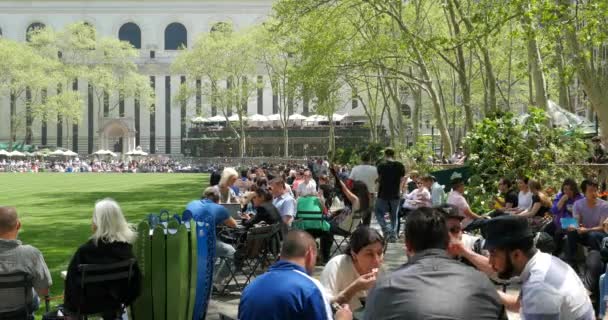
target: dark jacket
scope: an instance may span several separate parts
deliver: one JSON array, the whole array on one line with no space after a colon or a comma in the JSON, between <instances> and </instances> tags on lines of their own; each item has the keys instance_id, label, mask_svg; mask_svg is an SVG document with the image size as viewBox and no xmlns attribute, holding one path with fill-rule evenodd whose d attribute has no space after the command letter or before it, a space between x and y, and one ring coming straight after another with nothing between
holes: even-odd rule
<instances>
[{"instance_id":1,"label":"dark jacket","mask_svg":"<svg viewBox=\"0 0 608 320\"><path fill-rule=\"evenodd\" d=\"M281 221L280 213L276 207L270 202L265 202L260 206L256 208L256 214L253 218L248 221L243 220L243 225L247 227L252 227L252 226L261 222L265 222L266 224L271 225L275 224Z\"/></svg>"},{"instance_id":2,"label":"dark jacket","mask_svg":"<svg viewBox=\"0 0 608 320\"><path fill-rule=\"evenodd\" d=\"M128 305L136 299L140 295L141 275L137 262L133 269L133 273L130 286L123 280L103 282L105 283L87 285L86 295L84 295L81 289L81 272L78 271L78 265L83 264L107 264L114 263L134 258L131 244L120 242L107 243L100 240L97 246L90 240L78 249L72 258L68 268L68 272L65 284L65 292L64 303L65 309L71 312L76 312L80 309L81 313L96 313L113 309L122 302Z\"/></svg>"},{"instance_id":3,"label":"dark jacket","mask_svg":"<svg viewBox=\"0 0 608 320\"><path fill-rule=\"evenodd\" d=\"M430 249L421 252L412 257L409 262L391 274L378 280L375 287L367 298L365 315L365 319L373 320L394 319L425 320L430 319L475 320L498 319L503 311L495 287L485 275L476 270L448 257L444 250Z\"/></svg>"}]
</instances>

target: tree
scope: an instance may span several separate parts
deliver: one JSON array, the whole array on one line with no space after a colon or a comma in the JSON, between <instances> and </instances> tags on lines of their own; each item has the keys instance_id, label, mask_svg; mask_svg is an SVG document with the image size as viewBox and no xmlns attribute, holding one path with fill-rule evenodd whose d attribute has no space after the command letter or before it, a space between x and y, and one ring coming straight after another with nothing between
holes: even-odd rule
<instances>
[{"instance_id":1,"label":"tree","mask_svg":"<svg viewBox=\"0 0 608 320\"><path fill-rule=\"evenodd\" d=\"M119 101L113 104L109 104L108 97L111 93L116 93L124 99L131 98L138 99L142 105L150 107L153 113L154 93L150 85L148 77L139 73L135 59L140 54L130 43L107 37L99 37L92 26L84 22L79 22L67 26L64 30L56 31L51 28L44 28L31 36L31 46L41 54L59 64L59 71L63 76L63 87L69 88L73 80L79 78L86 80L91 87L99 106L98 115L98 123L112 111L119 107ZM69 90L65 90L62 94L69 95Z\"/></svg>"},{"instance_id":2,"label":"tree","mask_svg":"<svg viewBox=\"0 0 608 320\"><path fill-rule=\"evenodd\" d=\"M233 32L230 24L225 24L209 34L205 34L198 38L191 50L181 52L172 66L173 72L183 74L194 79L206 79L205 93L210 99L213 106L219 107L226 120L227 125L232 129L235 136L239 141L240 156L244 158L246 151L246 145L245 118L247 114L247 101L257 88L257 82L247 78L255 73L257 58L256 46L252 34L247 32ZM189 99L196 89L187 83L182 85L178 99L183 101ZM234 113L238 116L237 128L227 119ZM219 84L224 81L228 82L226 88Z\"/></svg>"},{"instance_id":3,"label":"tree","mask_svg":"<svg viewBox=\"0 0 608 320\"><path fill-rule=\"evenodd\" d=\"M290 112L290 104L295 103L295 99L298 92L298 83L289 77L294 73L294 65L298 56L294 54L294 36L287 30L278 30L282 27L275 21L271 20L266 22L259 28L255 30L255 34L259 48L259 58L268 76L273 92L278 98L278 108L281 126L283 130L284 157L289 158L289 129L288 124Z\"/></svg>"},{"instance_id":4,"label":"tree","mask_svg":"<svg viewBox=\"0 0 608 320\"><path fill-rule=\"evenodd\" d=\"M65 81L65 75L60 64L55 60L40 55L28 45L0 38L0 90L10 97L11 122L10 135L10 149L17 138L17 134L20 129L26 129L25 136L25 142L30 144L32 135L31 124L36 117L45 120L57 120L56 114L60 114L77 121L80 117L81 111L79 98L70 93L64 93L46 100L45 93L48 88L54 86L59 82ZM25 105L25 112L18 113L15 106L20 102ZM35 30L35 34L42 30Z\"/></svg>"}]
</instances>

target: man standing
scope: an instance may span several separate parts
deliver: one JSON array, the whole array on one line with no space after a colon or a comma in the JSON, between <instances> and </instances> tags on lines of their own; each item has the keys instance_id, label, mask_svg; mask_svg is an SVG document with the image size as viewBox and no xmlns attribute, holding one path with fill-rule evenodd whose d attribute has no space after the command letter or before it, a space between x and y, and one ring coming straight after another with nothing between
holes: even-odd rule
<instances>
[{"instance_id":1,"label":"man standing","mask_svg":"<svg viewBox=\"0 0 608 320\"><path fill-rule=\"evenodd\" d=\"M243 291L239 306L238 319L243 320L249 320L266 319L270 320L297 319L320 320L332 320L333 316L328 297L324 293L324 289L320 282L310 276L314 271L317 255L316 243L310 235L303 231L294 230L288 233L284 241L280 255L282 259L273 265L266 273L258 277ZM352 314L346 304L337 313L335 319L352 319Z\"/></svg>"},{"instance_id":2,"label":"man standing","mask_svg":"<svg viewBox=\"0 0 608 320\"><path fill-rule=\"evenodd\" d=\"M15 207L0 207L0 273L5 274L17 272L24 272L31 276L33 289L27 293L27 305L30 306L28 311L33 312L38 309L39 303L39 296L47 296L49 287L53 284L50 273L43 257L39 250L29 245L24 245L16 238L21 225ZM0 308L0 312L8 312L20 310L24 305L24 294L23 289L4 289L0 295L0 301L2 301Z\"/></svg>"},{"instance_id":3,"label":"man standing","mask_svg":"<svg viewBox=\"0 0 608 320\"><path fill-rule=\"evenodd\" d=\"M375 212L376 218L389 242L396 242L397 238L397 230L399 223L399 219L398 215L399 209L401 184L405 175L405 168L402 163L394 160L395 152L391 147L384 150L384 160L377 166L379 186L378 195L375 206ZM389 229L384 218L385 212L389 212L389 215L391 224Z\"/></svg>"},{"instance_id":4,"label":"man standing","mask_svg":"<svg viewBox=\"0 0 608 320\"><path fill-rule=\"evenodd\" d=\"M191 211L194 220L199 220L201 217L209 215L213 216L215 221L216 226L225 225L231 228L236 228L237 224L236 219L232 218L226 208L218 204L220 200L220 195L218 189L214 187L209 187L204 190L201 200L197 200L191 201L186 207L186 211ZM223 292L225 285L225 280L229 278L230 272L227 265L226 266L223 260L214 272L214 285L219 292ZM234 257L235 250L233 246L216 239L216 257L228 258L231 259Z\"/></svg>"},{"instance_id":5,"label":"man standing","mask_svg":"<svg viewBox=\"0 0 608 320\"><path fill-rule=\"evenodd\" d=\"M284 180L281 178L276 178L270 181L270 186L269 188L273 196L273 205L279 210L282 220L287 227L290 227L295 217L296 213L296 202L295 200L286 189Z\"/></svg>"},{"instance_id":6,"label":"man standing","mask_svg":"<svg viewBox=\"0 0 608 320\"><path fill-rule=\"evenodd\" d=\"M370 198L370 208L374 207L375 203L377 188L378 175L378 171L376 167L370 164L371 155L367 152L366 152L361 155L362 164L357 165L353 167L350 174L349 179L353 181L362 181L366 185L369 192ZM363 220L363 224L369 226L371 223L371 212L365 216Z\"/></svg>"},{"instance_id":7,"label":"man standing","mask_svg":"<svg viewBox=\"0 0 608 320\"><path fill-rule=\"evenodd\" d=\"M509 295L499 292L503 302L508 309L520 313L523 319L538 319L563 320L567 319L588 320L596 319L591 302L584 286L580 279L573 269L558 258L549 254L541 252L534 247L534 234L529 228L527 219L514 216L502 216L490 220L486 227L487 234L486 247L490 253L490 263L501 279L509 279L514 276L519 276L522 282L521 292L518 297Z\"/></svg>"},{"instance_id":8,"label":"man standing","mask_svg":"<svg viewBox=\"0 0 608 320\"><path fill-rule=\"evenodd\" d=\"M498 319L502 312L499 297L493 285L486 276L473 268L467 266L448 256L446 251L450 240L446 222L441 212L435 208L420 208L410 214L405 228L407 252L409 257L409 262L388 276L377 281L376 286L369 295L366 303L365 320L404 319L423 320L430 319L478 319Z\"/></svg>"}]
</instances>

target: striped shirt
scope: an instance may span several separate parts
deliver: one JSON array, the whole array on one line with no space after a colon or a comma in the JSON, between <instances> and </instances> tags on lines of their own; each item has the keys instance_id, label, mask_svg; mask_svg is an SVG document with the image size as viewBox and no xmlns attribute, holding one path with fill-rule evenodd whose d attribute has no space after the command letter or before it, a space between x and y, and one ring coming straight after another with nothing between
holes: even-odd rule
<instances>
[{"instance_id":1,"label":"striped shirt","mask_svg":"<svg viewBox=\"0 0 608 320\"><path fill-rule=\"evenodd\" d=\"M558 258L538 251L527 263L521 275L523 282L520 295L521 305L521 320L527 320L594 320L595 318L590 299L583 284L578 276L571 267Z\"/></svg>"}]
</instances>

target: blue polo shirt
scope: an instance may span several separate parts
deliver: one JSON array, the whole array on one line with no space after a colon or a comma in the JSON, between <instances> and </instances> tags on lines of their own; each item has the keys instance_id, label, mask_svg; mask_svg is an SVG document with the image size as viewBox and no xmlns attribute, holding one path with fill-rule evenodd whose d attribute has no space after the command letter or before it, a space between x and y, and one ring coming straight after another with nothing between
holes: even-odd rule
<instances>
[{"instance_id":1,"label":"blue polo shirt","mask_svg":"<svg viewBox=\"0 0 608 320\"><path fill-rule=\"evenodd\" d=\"M288 261L281 260L273 265L266 273L258 277L243 291L239 306L238 320L257 320L261 319L270 320L304 319L309 320L329 320L333 318L329 302L324 297L321 291L322 286L318 281L307 275L304 268Z\"/></svg>"},{"instance_id":2,"label":"blue polo shirt","mask_svg":"<svg viewBox=\"0 0 608 320\"><path fill-rule=\"evenodd\" d=\"M217 226L218 225L223 224L230 216L230 215L226 208L208 199L204 199L200 200L196 200L192 201L186 206L186 210L191 212L194 220L200 220L200 217L208 215L213 215Z\"/></svg>"}]
</instances>

